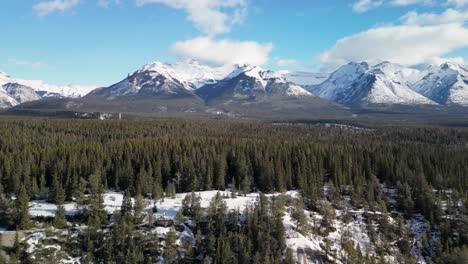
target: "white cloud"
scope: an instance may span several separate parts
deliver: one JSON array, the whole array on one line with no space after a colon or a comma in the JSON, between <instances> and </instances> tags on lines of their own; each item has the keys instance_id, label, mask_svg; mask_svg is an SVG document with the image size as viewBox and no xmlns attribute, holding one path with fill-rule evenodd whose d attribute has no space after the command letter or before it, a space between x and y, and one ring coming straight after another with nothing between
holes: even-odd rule
<instances>
[{"instance_id":1,"label":"white cloud","mask_svg":"<svg viewBox=\"0 0 468 264\"><path fill-rule=\"evenodd\" d=\"M276 66L283 67L292 66L297 64L297 60L291 59L286 59L276 58L274 59L274 63Z\"/></svg>"},{"instance_id":2,"label":"white cloud","mask_svg":"<svg viewBox=\"0 0 468 264\"><path fill-rule=\"evenodd\" d=\"M199 30L205 34L212 36L217 34L229 32L232 26L242 22L247 12L246 4L246 0L165 0L136 0L137 5L141 6L146 4L157 3L166 5L172 8L185 10L188 14L188 20L194 23Z\"/></svg>"},{"instance_id":3,"label":"white cloud","mask_svg":"<svg viewBox=\"0 0 468 264\"><path fill-rule=\"evenodd\" d=\"M98 0L98 5L102 7L107 8L111 5L114 4L120 4L121 2L121 0Z\"/></svg>"},{"instance_id":4,"label":"white cloud","mask_svg":"<svg viewBox=\"0 0 468 264\"><path fill-rule=\"evenodd\" d=\"M55 12L59 12L63 13L67 10L72 8L79 4L80 0L52 0L50 1L43 1L33 6L33 8L37 13L40 16L46 16L50 14Z\"/></svg>"},{"instance_id":5,"label":"white cloud","mask_svg":"<svg viewBox=\"0 0 468 264\"><path fill-rule=\"evenodd\" d=\"M433 58L427 62L430 64L437 65L438 65L442 64L446 62L449 62L460 65L465 66L467 65L466 60L462 57L449 57L443 58L435 57L437 58Z\"/></svg>"},{"instance_id":6,"label":"white cloud","mask_svg":"<svg viewBox=\"0 0 468 264\"><path fill-rule=\"evenodd\" d=\"M248 64L261 65L267 62L269 54L274 46L270 43L260 43L252 41L241 41L225 39L219 40L215 40L209 37L200 37L196 38L177 42L170 48L172 52L183 57L192 58L206 63L219 65L232 64Z\"/></svg>"},{"instance_id":7,"label":"white cloud","mask_svg":"<svg viewBox=\"0 0 468 264\"><path fill-rule=\"evenodd\" d=\"M352 6L352 7L355 12L362 13L366 12L371 9L379 7L383 5L402 6L418 5L435 6L446 6L444 7L450 6L458 8L462 8L463 7L468 6L468 0L356 0Z\"/></svg>"},{"instance_id":8,"label":"white cloud","mask_svg":"<svg viewBox=\"0 0 468 264\"><path fill-rule=\"evenodd\" d=\"M13 59L9 59L8 62L13 65L18 66L30 68L34 70L38 70L41 69L46 68L49 66L45 63L41 62L32 62L23 60Z\"/></svg>"},{"instance_id":9,"label":"white cloud","mask_svg":"<svg viewBox=\"0 0 468 264\"><path fill-rule=\"evenodd\" d=\"M338 40L335 45L321 54L321 61L330 67L334 68L351 61L366 61L373 63L386 60L405 65L413 65L427 63L438 59L458 49L468 47L468 29L461 24L453 23L448 24L424 26L418 25L405 25L386 26L375 28Z\"/></svg>"},{"instance_id":10,"label":"white cloud","mask_svg":"<svg viewBox=\"0 0 468 264\"><path fill-rule=\"evenodd\" d=\"M355 12L362 13L367 11L373 8L375 8L383 4L383 0L359 0L353 4L352 7Z\"/></svg>"},{"instance_id":11,"label":"white cloud","mask_svg":"<svg viewBox=\"0 0 468 264\"><path fill-rule=\"evenodd\" d=\"M457 7L461 7L468 6L468 0L449 0L446 2L450 5L456 6Z\"/></svg>"},{"instance_id":12,"label":"white cloud","mask_svg":"<svg viewBox=\"0 0 468 264\"><path fill-rule=\"evenodd\" d=\"M405 15L400 19L404 24L411 25L438 25L442 24L455 23L462 24L466 21L468 21L468 11L463 12L453 9L448 9L441 14L429 13L422 13L420 14L416 12L410 12Z\"/></svg>"},{"instance_id":13,"label":"white cloud","mask_svg":"<svg viewBox=\"0 0 468 264\"><path fill-rule=\"evenodd\" d=\"M405 6L417 4L431 4L435 1L431 0L392 0L391 3L391 4L399 6Z\"/></svg>"}]
</instances>

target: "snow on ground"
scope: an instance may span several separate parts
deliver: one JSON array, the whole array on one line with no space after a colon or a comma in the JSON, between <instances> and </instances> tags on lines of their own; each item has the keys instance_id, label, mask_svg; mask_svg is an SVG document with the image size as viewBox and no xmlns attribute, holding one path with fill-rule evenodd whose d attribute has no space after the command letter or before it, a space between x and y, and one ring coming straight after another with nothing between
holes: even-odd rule
<instances>
[{"instance_id":1,"label":"snow on ground","mask_svg":"<svg viewBox=\"0 0 468 264\"><path fill-rule=\"evenodd\" d=\"M294 230L295 225L294 221L291 217L290 214L286 214L283 219L283 224L285 228L286 236L286 243L288 247L292 250L296 257L307 254L304 252L311 252L309 251L316 252L322 252L320 245L321 241L315 237L311 236L306 237L300 233Z\"/></svg>"},{"instance_id":2,"label":"snow on ground","mask_svg":"<svg viewBox=\"0 0 468 264\"><path fill-rule=\"evenodd\" d=\"M416 257L417 255L417 262L421 264L425 264L426 263L425 259L421 250L423 247L421 243L423 234L428 234L431 232L430 225L426 219L421 215L420 214L416 214L407 222L409 222L409 226L413 234L412 239L413 237L413 242L411 246L411 250Z\"/></svg>"},{"instance_id":3,"label":"snow on ground","mask_svg":"<svg viewBox=\"0 0 468 264\"><path fill-rule=\"evenodd\" d=\"M231 191L215 191L208 191L194 192L201 197L201 206L204 208L208 208L210 201L219 192L222 196L229 197L224 199L229 210L238 210L243 211L248 206L253 205L259 196L259 193L251 193L244 196L239 195L235 198L231 198ZM156 205L158 209L157 216L164 216L173 219L182 206L182 201L188 193L178 193L175 198L166 197L156 202ZM32 217L54 217L57 211L57 204L49 203L45 200L34 200L29 203L30 209L30 213ZM123 198L123 192L108 191L104 193L103 198L105 210L110 214L121 209ZM64 204L66 215L76 215L79 211L75 202L71 202ZM145 199L145 208L149 209L153 207L154 201L155 200ZM294 197L298 195L296 191L290 191L285 193ZM277 194L270 194L266 196L279 195ZM134 200L132 197L132 201L134 204Z\"/></svg>"},{"instance_id":4,"label":"snow on ground","mask_svg":"<svg viewBox=\"0 0 468 264\"><path fill-rule=\"evenodd\" d=\"M35 232L27 236L24 240L27 246L26 252L30 253L34 252L40 241L42 239L46 236L44 232L42 231L38 231L40 232Z\"/></svg>"},{"instance_id":5,"label":"snow on ground","mask_svg":"<svg viewBox=\"0 0 468 264\"><path fill-rule=\"evenodd\" d=\"M30 211L30 215L33 217L54 217L57 212L57 205L52 203L49 203L45 200L34 200L29 203ZM66 215L71 216L77 214L79 211L75 203L66 203L65 205L64 203L65 213Z\"/></svg>"},{"instance_id":6,"label":"snow on ground","mask_svg":"<svg viewBox=\"0 0 468 264\"><path fill-rule=\"evenodd\" d=\"M330 256L335 263L340 263L340 259L345 254L341 246L344 234L349 231L351 240L358 246L363 254L375 254L375 248L370 241L365 213L370 214L382 214L378 212L373 212L362 210L335 210L336 219L331 223L332 229L328 234L318 234L311 230L319 230L323 216L318 213L305 210L305 214L311 227L307 235L303 235L295 230L296 223L291 217L288 209L283 219L286 235L286 243L293 251L297 257L304 260L308 263L322 263L324 259L326 241L330 242L330 252L335 252L338 259L334 259ZM238 210L242 212L245 208L254 204L259 197L259 193L251 193L244 196L240 195L232 199L230 190L225 191L203 191L194 193L201 197L201 208L208 208L211 200L219 192L223 198L229 210ZM155 202L150 199L144 199L145 209L150 211L155 204L157 208L156 218L164 218L173 219L182 206L182 201L188 193L179 193L173 198L166 197ZM30 212L33 217L41 216L48 217L53 217L57 210L57 205L42 200L30 201ZM123 192L107 191L103 196L105 210L109 213L120 210L123 198ZM412 221L407 223L415 234L416 241L420 241L423 233L428 233L427 224L423 217L415 216ZM27 240L32 251L43 233L36 232L28 236ZM420 250L421 246L416 242L412 245L412 250L418 258L419 263L425 263ZM75 203L66 203L65 207L67 215L73 215L79 212ZM164 237L171 228L157 227L153 231L160 237ZM179 234L179 240L185 237L193 237L192 231L187 228ZM299 191L290 191L285 194L296 198L300 196ZM353 217L348 223L342 216L346 213L350 213ZM394 219L389 216L389 224L395 224ZM265 195L271 197L279 194L275 193Z\"/></svg>"},{"instance_id":7,"label":"snow on ground","mask_svg":"<svg viewBox=\"0 0 468 264\"><path fill-rule=\"evenodd\" d=\"M208 208L211 200L219 192L220 192L221 196L225 196L229 198L224 199L229 210L238 210L242 211L248 206L253 205L259 196L259 193L252 193L245 196L241 196L239 195L235 198L230 198L231 193L231 192L227 191L203 191L201 192L194 192L201 197L201 208ZM176 195L176 198L165 198L157 202L156 205L158 209L157 216L165 216L173 219L182 205L182 201L188 193L181 193Z\"/></svg>"}]
</instances>

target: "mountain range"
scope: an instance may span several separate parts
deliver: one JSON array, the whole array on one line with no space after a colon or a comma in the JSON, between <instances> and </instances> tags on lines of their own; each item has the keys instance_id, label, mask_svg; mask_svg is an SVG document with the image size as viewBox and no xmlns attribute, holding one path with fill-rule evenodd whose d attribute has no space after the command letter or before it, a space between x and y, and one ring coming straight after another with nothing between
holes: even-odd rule
<instances>
[{"instance_id":1,"label":"mountain range","mask_svg":"<svg viewBox=\"0 0 468 264\"><path fill-rule=\"evenodd\" d=\"M113 85L94 89L89 87L67 86L52 86L39 81L30 81L12 78L4 74L0 74L0 106L5 107L20 105L16 108L25 109L63 109L81 111L163 112L197 112L233 115L243 115L254 112L261 113L295 113L310 114L315 111L327 111L331 109L342 111L380 106L405 107L411 106L426 107L443 107L447 106L468 107L468 70L458 65L448 63L419 70L388 62L371 65L365 62L358 63L354 62L348 63L330 74L265 70L255 65L238 65L218 67L205 66L193 60L185 60L174 63L153 62L145 65Z\"/></svg>"},{"instance_id":2,"label":"mountain range","mask_svg":"<svg viewBox=\"0 0 468 264\"><path fill-rule=\"evenodd\" d=\"M64 86L52 85L39 80L30 80L14 78L0 71L0 108L12 107L22 103L37 100L44 98L77 98L85 95L97 87L91 86L67 85Z\"/></svg>"}]
</instances>

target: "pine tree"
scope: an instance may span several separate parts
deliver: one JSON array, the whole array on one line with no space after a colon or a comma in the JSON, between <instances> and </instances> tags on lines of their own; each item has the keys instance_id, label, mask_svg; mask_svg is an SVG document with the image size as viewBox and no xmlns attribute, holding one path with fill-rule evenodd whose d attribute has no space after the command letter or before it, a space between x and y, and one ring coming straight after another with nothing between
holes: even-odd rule
<instances>
[{"instance_id":1,"label":"pine tree","mask_svg":"<svg viewBox=\"0 0 468 264\"><path fill-rule=\"evenodd\" d=\"M301 234L306 235L308 231L308 226L307 219L304 213L304 207L301 200L299 199L298 199L295 206L293 207L291 216L296 222L296 228Z\"/></svg>"},{"instance_id":2,"label":"pine tree","mask_svg":"<svg viewBox=\"0 0 468 264\"><path fill-rule=\"evenodd\" d=\"M231 191L231 198L233 198L233 199L237 197L237 188L236 184L235 177L232 178Z\"/></svg>"},{"instance_id":3,"label":"pine tree","mask_svg":"<svg viewBox=\"0 0 468 264\"><path fill-rule=\"evenodd\" d=\"M142 221L141 220L141 215L143 212L145 206L143 196L139 193L137 193L135 199L134 213L135 219L138 222Z\"/></svg>"},{"instance_id":4,"label":"pine tree","mask_svg":"<svg viewBox=\"0 0 468 264\"><path fill-rule=\"evenodd\" d=\"M193 192L190 192L192 193L186 195L182 201L182 213L186 216L193 218L194 220L198 220L201 216L202 212L201 203L201 197Z\"/></svg>"},{"instance_id":5,"label":"pine tree","mask_svg":"<svg viewBox=\"0 0 468 264\"><path fill-rule=\"evenodd\" d=\"M89 176L89 187L90 193L88 201L89 205L87 207L88 225L92 227L100 227L100 225L108 222L107 217L107 213L105 210L103 203L103 188L100 175L96 173Z\"/></svg>"},{"instance_id":6,"label":"pine tree","mask_svg":"<svg viewBox=\"0 0 468 264\"><path fill-rule=\"evenodd\" d=\"M63 205L61 204L60 203L57 207L57 211L52 224L53 224L54 227L58 229L62 229L67 226L67 222L65 214L65 209Z\"/></svg>"},{"instance_id":7,"label":"pine tree","mask_svg":"<svg viewBox=\"0 0 468 264\"><path fill-rule=\"evenodd\" d=\"M79 180L78 188L76 190L74 196L75 194L75 198L78 208L81 208L86 205L88 201L87 200L86 195L88 183L85 178L81 177Z\"/></svg>"},{"instance_id":8,"label":"pine tree","mask_svg":"<svg viewBox=\"0 0 468 264\"><path fill-rule=\"evenodd\" d=\"M52 177L52 183L49 194L48 195L48 200L54 203L59 203L64 201L65 199L65 192L62 186L62 184L59 178L59 176L57 171L55 171Z\"/></svg>"},{"instance_id":9,"label":"pine tree","mask_svg":"<svg viewBox=\"0 0 468 264\"><path fill-rule=\"evenodd\" d=\"M193 239L192 237L188 237L185 242L185 248L184 259L184 263L194 263L195 261L195 255L193 245Z\"/></svg>"},{"instance_id":10,"label":"pine tree","mask_svg":"<svg viewBox=\"0 0 468 264\"><path fill-rule=\"evenodd\" d=\"M31 227L31 223L29 211L29 198L25 187L23 183L20 188L20 191L16 202L17 218L17 227L22 230L25 230L30 228Z\"/></svg>"},{"instance_id":11,"label":"pine tree","mask_svg":"<svg viewBox=\"0 0 468 264\"><path fill-rule=\"evenodd\" d=\"M226 168L226 160L221 156L216 160L215 165L215 173L216 185L216 189L220 190L224 190L226 186L225 187Z\"/></svg>"},{"instance_id":12,"label":"pine tree","mask_svg":"<svg viewBox=\"0 0 468 264\"><path fill-rule=\"evenodd\" d=\"M167 186L165 191L166 197L170 197L174 199L176 196L176 187L174 183L175 182L169 182Z\"/></svg>"},{"instance_id":13,"label":"pine tree","mask_svg":"<svg viewBox=\"0 0 468 264\"><path fill-rule=\"evenodd\" d=\"M179 210L176 214L175 218L175 222L173 222L177 225L183 225L185 221L185 218L182 212L182 210Z\"/></svg>"},{"instance_id":14,"label":"pine tree","mask_svg":"<svg viewBox=\"0 0 468 264\"><path fill-rule=\"evenodd\" d=\"M224 227L227 217L227 207L226 203L222 198L220 192L217 192L216 196L211 199L208 209L208 217L210 226L213 228L212 232L217 236L219 236L224 229Z\"/></svg>"},{"instance_id":15,"label":"pine tree","mask_svg":"<svg viewBox=\"0 0 468 264\"><path fill-rule=\"evenodd\" d=\"M177 246L175 242L176 242L177 236L175 231L172 227L169 232L166 234L165 241L166 244L163 255L165 262L165 263L172 264L177 263Z\"/></svg>"}]
</instances>

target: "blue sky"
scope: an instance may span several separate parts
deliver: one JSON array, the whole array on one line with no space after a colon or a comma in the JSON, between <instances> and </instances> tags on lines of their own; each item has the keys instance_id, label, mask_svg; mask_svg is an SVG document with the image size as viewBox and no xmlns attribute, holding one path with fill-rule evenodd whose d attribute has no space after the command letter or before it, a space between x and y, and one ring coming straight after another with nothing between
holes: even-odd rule
<instances>
[{"instance_id":1,"label":"blue sky","mask_svg":"<svg viewBox=\"0 0 468 264\"><path fill-rule=\"evenodd\" d=\"M3 25L0 55L0 69L15 77L30 79L41 79L54 84L108 85L118 81L147 62L156 60L172 62L181 57L192 57L208 64L245 63L262 64L264 68L312 71L331 70L344 63L355 60L364 60L375 63L384 59L409 66L418 66L450 60L465 65L468 58L468 0L307 0L61 0L1 0L0 5L0 21Z\"/></svg>"}]
</instances>

